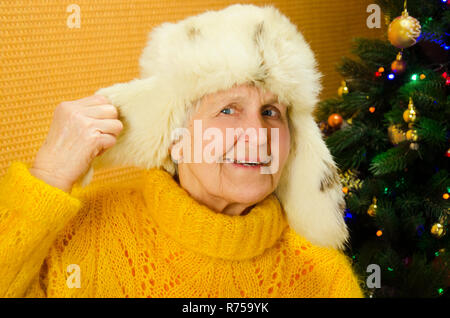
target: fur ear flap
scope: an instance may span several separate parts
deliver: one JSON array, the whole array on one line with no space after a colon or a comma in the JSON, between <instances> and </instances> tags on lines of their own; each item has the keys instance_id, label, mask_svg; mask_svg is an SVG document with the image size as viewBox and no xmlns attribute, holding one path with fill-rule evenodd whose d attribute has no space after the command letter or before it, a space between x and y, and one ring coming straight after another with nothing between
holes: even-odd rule
<instances>
[{"instance_id":1,"label":"fur ear flap","mask_svg":"<svg viewBox=\"0 0 450 318\"><path fill-rule=\"evenodd\" d=\"M281 177L276 193L286 213L290 225L295 232L309 240L312 244L339 249L344 249L348 239L348 232L343 215L345 203L337 169L332 159L331 155L322 138L320 131L311 115L295 115L295 126L299 130L294 133L296 146L291 152Z\"/></svg>"},{"instance_id":2,"label":"fur ear flap","mask_svg":"<svg viewBox=\"0 0 450 318\"><path fill-rule=\"evenodd\" d=\"M170 93L168 88L163 86L157 76L142 79L136 79L126 83L119 83L99 90L94 94L105 96L118 109L119 117L124 127L117 139L116 144L94 159L88 172L78 180L83 188L91 182L95 170L107 167L129 165L146 169L161 167L174 174L175 169L167 150L171 142L171 133L175 127L181 127L183 118L179 118L175 114L185 114L185 105L183 100L177 100L176 96Z\"/></svg>"}]
</instances>

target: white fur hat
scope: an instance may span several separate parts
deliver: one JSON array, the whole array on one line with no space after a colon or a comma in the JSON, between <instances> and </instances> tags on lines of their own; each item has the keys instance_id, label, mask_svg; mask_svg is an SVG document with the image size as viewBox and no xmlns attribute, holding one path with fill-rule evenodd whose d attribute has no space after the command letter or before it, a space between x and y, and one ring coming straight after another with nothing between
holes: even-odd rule
<instances>
[{"instance_id":1,"label":"white fur hat","mask_svg":"<svg viewBox=\"0 0 450 318\"><path fill-rule=\"evenodd\" d=\"M96 93L107 97L118 109L124 127L114 146L95 158L89 171L83 178L81 183L84 187L92 180L93 169L121 165L130 165L146 169L157 167L175 174L175 165L170 156L169 149L172 142L172 131L183 126L187 113L195 101L207 94L229 89L236 84L251 83L269 90L278 96L280 101L288 105L291 128L292 145L288 160L283 170L276 193L286 213L289 225L300 235L317 245L339 249L343 249L347 243L348 231L343 217L344 201L336 167L312 115L321 89L320 79L322 75L317 69L317 63L310 47L294 24L275 7L235 4L218 11L208 11L175 23L164 23L156 27L150 32L147 45L140 58L141 78L100 89Z\"/></svg>"}]
</instances>

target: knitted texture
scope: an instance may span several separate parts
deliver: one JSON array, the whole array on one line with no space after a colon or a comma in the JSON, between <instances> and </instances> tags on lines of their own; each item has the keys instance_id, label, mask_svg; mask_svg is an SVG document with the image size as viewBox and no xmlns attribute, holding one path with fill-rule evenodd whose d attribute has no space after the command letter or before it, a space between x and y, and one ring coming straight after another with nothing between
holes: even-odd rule
<instances>
[{"instance_id":1,"label":"knitted texture","mask_svg":"<svg viewBox=\"0 0 450 318\"><path fill-rule=\"evenodd\" d=\"M315 246L293 232L287 224L284 212L277 198L272 194L253 207L247 215L231 216L217 213L194 200L167 172L157 169L147 170L137 183L111 186L93 185L86 188L74 188L70 194L49 185L31 175L27 164L17 161L12 163L6 174L0 181L0 297L259 297L363 297L347 256L335 250ZM72 283L74 265L79 268L80 285L75 288Z\"/></svg>"}]
</instances>

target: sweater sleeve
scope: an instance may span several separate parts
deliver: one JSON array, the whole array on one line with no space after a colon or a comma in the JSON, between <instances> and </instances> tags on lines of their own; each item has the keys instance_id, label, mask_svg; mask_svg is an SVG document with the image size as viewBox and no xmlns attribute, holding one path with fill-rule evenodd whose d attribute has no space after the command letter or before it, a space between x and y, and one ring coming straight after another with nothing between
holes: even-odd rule
<instances>
[{"instance_id":1,"label":"sweater sleeve","mask_svg":"<svg viewBox=\"0 0 450 318\"><path fill-rule=\"evenodd\" d=\"M79 199L60 189L52 186L33 176L29 171L30 166L16 160L10 166L5 176L0 181L0 297L40 297L45 296L45 292L39 285L39 272L44 260L58 233L81 208L82 203Z\"/></svg>"},{"instance_id":2,"label":"sweater sleeve","mask_svg":"<svg viewBox=\"0 0 450 318\"><path fill-rule=\"evenodd\" d=\"M336 263L337 269L332 280L332 287L330 293L330 298L364 298L364 295L360 286L363 283L354 272L349 259L346 255L339 253L338 259Z\"/></svg>"}]
</instances>

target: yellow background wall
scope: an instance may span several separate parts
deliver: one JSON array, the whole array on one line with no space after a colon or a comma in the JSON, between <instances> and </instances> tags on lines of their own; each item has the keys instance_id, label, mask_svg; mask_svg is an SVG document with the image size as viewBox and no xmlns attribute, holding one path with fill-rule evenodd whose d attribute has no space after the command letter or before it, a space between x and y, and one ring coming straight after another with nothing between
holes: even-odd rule
<instances>
[{"instance_id":1,"label":"yellow background wall","mask_svg":"<svg viewBox=\"0 0 450 318\"><path fill-rule=\"evenodd\" d=\"M323 79L324 89L321 95L322 99L335 96L341 80L334 67L342 56L351 56L349 50L352 37L359 36L374 38L382 38L386 28L383 20L381 29L370 29L365 25L368 14L365 9L373 1L367 0L325 1L305 0L283 1L198 1L112 0L38 0L34 1L14 0L1 0L0 5L0 177L4 174L12 161L17 160L32 163L39 148L44 141L52 119L54 109L60 102L78 99L91 95L98 89L119 82L129 81L139 76L138 59L146 41L148 32L155 26L167 21L173 22L209 9L220 9L234 3L273 4L291 19L304 35L318 58L320 71L325 75ZM95 172L94 182L126 181L140 176L138 168L124 167ZM69 5L76 3L81 8L81 28L68 28L67 20L71 13L66 11Z\"/></svg>"}]
</instances>

